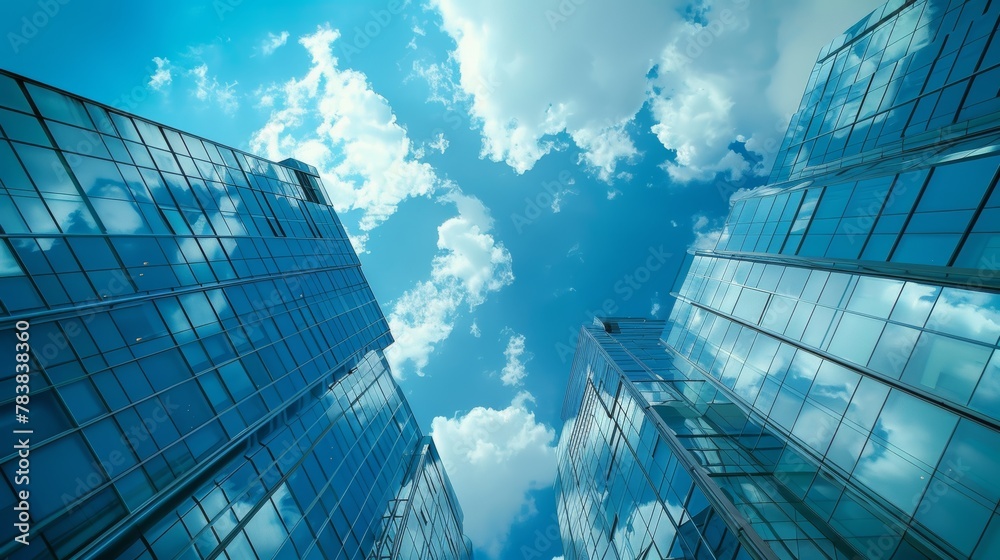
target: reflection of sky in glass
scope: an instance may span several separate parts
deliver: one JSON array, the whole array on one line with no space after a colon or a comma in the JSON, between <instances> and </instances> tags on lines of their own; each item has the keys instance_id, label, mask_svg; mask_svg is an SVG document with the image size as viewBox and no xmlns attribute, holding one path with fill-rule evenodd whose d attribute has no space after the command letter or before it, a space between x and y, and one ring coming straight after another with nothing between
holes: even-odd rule
<instances>
[{"instance_id":1,"label":"reflection of sky in glass","mask_svg":"<svg viewBox=\"0 0 1000 560\"><path fill-rule=\"evenodd\" d=\"M953 288L944 288L927 322L926 328L991 344L995 344L1000 336L1000 295Z\"/></svg>"},{"instance_id":2,"label":"reflection of sky in glass","mask_svg":"<svg viewBox=\"0 0 1000 560\"><path fill-rule=\"evenodd\" d=\"M957 422L955 415L931 404L896 390L892 390L877 421L877 427L887 443L921 461L928 466L935 466Z\"/></svg>"}]
</instances>

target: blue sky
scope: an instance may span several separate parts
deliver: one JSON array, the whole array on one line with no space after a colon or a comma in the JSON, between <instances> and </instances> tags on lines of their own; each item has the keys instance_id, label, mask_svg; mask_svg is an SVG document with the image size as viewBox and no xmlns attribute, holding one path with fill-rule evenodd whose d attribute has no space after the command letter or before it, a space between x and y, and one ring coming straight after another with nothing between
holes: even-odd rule
<instances>
[{"instance_id":1,"label":"blue sky","mask_svg":"<svg viewBox=\"0 0 1000 560\"><path fill-rule=\"evenodd\" d=\"M820 47L879 4L871 0L790 3L780 0L656 1L553 0L385 2L330 1L190 0L168 3L9 0L0 6L6 44L0 47L0 67L274 160L293 156L316 165L361 257L365 272L398 340L388 355L423 429L435 437L466 513L466 529L482 558L551 558L562 553L554 531L555 446L576 331L595 314L667 317L671 303L669 292L689 246L717 237L732 191L761 184Z\"/></svg>"}]
</instances>

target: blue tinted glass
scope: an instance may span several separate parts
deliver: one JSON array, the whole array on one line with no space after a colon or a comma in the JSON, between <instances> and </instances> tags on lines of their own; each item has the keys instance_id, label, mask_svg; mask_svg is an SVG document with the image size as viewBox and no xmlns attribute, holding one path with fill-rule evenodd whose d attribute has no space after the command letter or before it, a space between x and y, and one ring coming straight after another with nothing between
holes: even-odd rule
<instances>
[{"instance_id":1,"label":"blue tinted glass","mask_svg":"<svg viewBox=\"0 0 1000 560\"><path fill-rule=\"evenodd\" d=\"M993 179L1000 159L994 157L966 160L958 163L938 166L934 170L917 207L917 211L976 209Z\"/></svg>"},{"instance_id":2,"label":"blue tinted glass","mask_svg":"<svg viewBox=\"0 0 1000 560\"><path fill-rule=\"evenodd\" d=\"M17 82L13 79L5 75L0 75L0 106L10 107L25 112L32 112L31 108L24 96Z\"/></svg>"},{"instance_id":3,"label":"blue tinted glass","mask_svg":"<svg viewBox=\"0 0 1000 560\"><path fill-rule=\"evenodd\" d=\"M9 139L47 146L51 145L47 136L38 121L35 117L4 109L0 109L0 127Z\"/></svg>"},{"instance_id":4,"label":"blue tinted glass","mask_svg":"<svg viewBox=\"0 0 1000 560\"><path fill-rule=\"evenodd\" d=\"M52 90L33 84L25 84L39 111L44 117L72 124L81 127L93 129L93 125L85 108L80 100L72 98Z\"/></svg>"},{"instance_id":5,"label":"blue tinted glass","mask_svg":"<svg viewBox=\"0 0 1000 560\"><path fill-rule=\"evenodd\" d=\"M957 234L904 234L900 239L898 245L891 258L892 262L946 266L954 253L961 236Z\"/></svg>"}]
</instances>

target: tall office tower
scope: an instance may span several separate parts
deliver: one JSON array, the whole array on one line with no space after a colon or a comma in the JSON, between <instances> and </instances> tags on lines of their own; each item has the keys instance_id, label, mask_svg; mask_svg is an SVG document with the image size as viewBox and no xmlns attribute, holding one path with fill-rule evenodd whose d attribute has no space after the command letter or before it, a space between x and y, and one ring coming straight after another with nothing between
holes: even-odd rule
<instances>
[{"instance_id":1,"label":"tall office tower","mask_svg":"<svg viewBox=\"0 0 1000 560\"><path fill-rule=\"evenodd\" d=\"M277 164L6 73L0 73L0 334L2 457L0 556L14 558L188 559L193 558L469 558L471 548L461 531L462 514L431 442L423 437L382 353L393 340L337 215L325 199L316 169L292 159Z\"/></svg>"},{"instance_id":2,"label":"tall office tower","mask_svg":"<svg viewBox=\"0 0 1000 560\"><path fill-rule=\"evenodd\" d=\"M1000 350L1000 187L996 187L1000 154L1000 40L996 36L1000 3L925 0L889 2L822 49L767 186L735 197L724 231L714 249L693 252L687 273L673 290L676 300L659 347L652 338L655 325L610 319L584 330L564 411L567 423L560 441L559 510L567 558L1000 558Z\"/></svg>"}]
</instances>

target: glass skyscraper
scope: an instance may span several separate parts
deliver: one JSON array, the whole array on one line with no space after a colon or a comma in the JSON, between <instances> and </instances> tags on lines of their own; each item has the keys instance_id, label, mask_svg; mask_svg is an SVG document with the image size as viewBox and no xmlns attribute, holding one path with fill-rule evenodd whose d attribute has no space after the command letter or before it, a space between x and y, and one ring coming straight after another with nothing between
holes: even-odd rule
<instances>
[{"instance_id":1,"label":"glass skyscraper","mask_svg":"<svg viewBox=\"0 0 1000 560\"><path fill-rule=\"evenodd\" d=\"M876 10L822 50L766 186L734 196L726 225L715 247L692 252L687 272L674 287L675 302L667 323L608 318L583 328L563 413L566 424L560 439L558 489L560 523L567 559L644 558L829 558L833 559L1000 558L1000 200L1000 39L996 38L1000 4L986 1L893 1Z\"/></svg>"},{"instance_id":2,"label":"glass skyscraper","mask_svg":"<svg viewBox=\"0 0 1000 560\"><path fill-rule=\"evenodd\" d=\"M0 72L0 396L0 429L8 443L0 453L1 558L193 559L197 558L450 559L471 557L471 545L462 533L462 514L432 442L423 436L382 352L393 340L339 219L327 201L316 168L294 160L271 162L12 75Z\"/></svg>"}]
</instances>

